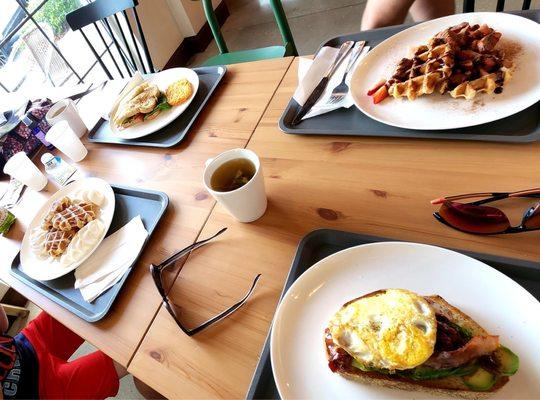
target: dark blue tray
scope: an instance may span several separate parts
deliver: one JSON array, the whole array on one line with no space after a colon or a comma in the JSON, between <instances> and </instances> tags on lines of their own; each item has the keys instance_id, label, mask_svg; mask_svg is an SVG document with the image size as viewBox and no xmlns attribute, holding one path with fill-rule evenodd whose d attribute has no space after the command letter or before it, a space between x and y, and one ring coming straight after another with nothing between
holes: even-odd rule
<instances>
[{"instance_id":1,"label":"dark blue tray","mask_svg":"<svg viewBox=\"0 0 540 400\"><path fill-rule=\"evenodd\" d=\"M310 267L325 257L347 248L368 243L391 241L398 241L394 239L371 236L348 232L326 229L322 229L311 232L302 239L299 245L282 293L281 298L297 278ZM524 260L506 258L487 254L483 254L452 249L461 253L467 255L487 264L507 275L526 289L540 301L540 263ZM279 394L277 390L273 376L270 355L270 349L269 336L267 338L247 395L247 399L280 399Z\"/></svg>"},{"instance_id":2,"label":"dark blue tray","mask_svg":"<svg viewBox=\"0 0 540 400\"><path fill-rule=\"evenodd\" d=\"M540 102L520 112L506 118L484 124L463 128L447 130L420 130L406 129L392 126L373 120L355 107L347 109L341 109L305 120L296 125L291 124L299 109L299 104L292 98L279 120L279 127L284 133L303 135L332 135L355 136L389 137L431 139L469 140L520 143L534 142L540 140ZM368 46L374 47L386 39L413 25L398 25L336 37L325 42L321 46L339 47L344 41L351 40L355 41L366 40ZM540 23L540 10L509 12Z\"/></svg>"},{"instance_id":3,"label":"dark blue tray","mask_svg":"<svg viewBox=\"0 0 540 400\"><path fill-rule=\"evenodd\" d=\"M13 261L10 272L15 277L46 297L65 308L86 321L93 322L100 320L106 315L119 293L151 236L154 230L164 213L168 205L168 196L162 192L135 188L119 185L111 185L115 194L115 209L112 222L106 236L110 235L126 224L133 218L140 215L144 225L149 234L135 261L130 268L124 275L121 280L101 295L93 303L88 303L83 299L79 290L74 288L74 271L57 279L43 282L34 280L26 275L20 268L19 254Z\"/></svg>"},{"instance_id":4,"label":"dark blue tray","mask_svg":"<svg viewBox=\"0 0 540 400\"><path fill-rule=\"evenodd\" d=\"M199 77L199 87L195 96L188 108L175 120L166 126L154 133L141 138L128 140L119 138L112 132L108 121L101 119L96 125L88 134L87 138L90 142L149 147L170 148L180 143L188 133L191 127L221 81L227 70L225 66L213 66L209 67L199 67L193 69Z\"/></svg>"}]
</instances>

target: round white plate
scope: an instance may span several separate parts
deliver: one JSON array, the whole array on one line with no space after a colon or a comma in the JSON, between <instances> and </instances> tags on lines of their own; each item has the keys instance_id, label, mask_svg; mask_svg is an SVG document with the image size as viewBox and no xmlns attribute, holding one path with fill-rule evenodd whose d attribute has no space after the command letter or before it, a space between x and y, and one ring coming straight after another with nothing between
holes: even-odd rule
<instances>
[{"instance_id":1,"label":"round white plate","mask_svg":"<svg viewBox=\"0 0 540 400\"><path fill-rule=\"evenodd\" d=\"M411 243L385 242L354 247L325 258L306 271L289 289L277 310L271 335L271 358L274 377L282 399L423 399L434 398L430 393L399 391L350 381L329 371L323 337L329 319L347 301L379 289L402 288L411 290L423 295L438 294L470 316L491 333L500 336L501 342L520 356L520 369L504 388L492 397L500 399L540 399L540 343L538 336L540 329L540 303L520 285L496 270L474 259L452 251L433 246Z\"/></svg>"},{"instance_id":2,"label":"round white plate","mask_svg":"<svg viewBox=\"0 0 540 400\"><path fill-rule=\"evenodd\" d=\"M123 139L136 139L153 133L171 123L183 113L191 103L197 92L199 85L199 77L193 70L186 68L171 68L155 74L144 80L158 86L161 92L165 92L169 85L181 79L186 79L192 84L193 92L191 96L187 101L168 110L162 111L155 119L137 124L122 130L119 130L111 123L111 130L119 137Z\"/></svg>"},{"instance_id":3,"label":"round white plate","mask_svg":"<svg viewBox=\"0 0 540 400\"><path fill-rule=\"evenodd\" d=\"M485 12L453 15L429 21L407 29L389 38L374 48L360 61L351 79L351 93L357 107L371 118L386 124L409 129L436 130L459 128L486 123L512 115L540 101L540 24L525 18L505 13L493 13ZM441 95L437 94L422 96L413 101L395 99L390 97L378 104L373 104L373 99L366 93L380 80L390 78L397 64L401 58L409 56L410 49L426 43L435 34L447 28L465 21L471 24L487 24L503 34L499 46L504 49L515 64L515 71L512 79L504 88L504 93L488 95L482 92L472 100L454 99L448 94ZM517 53L514 57L509 53Z\"/></svg>"},{"instance_id":4,"label":"round white plate","mask_svg":"<svg viewBox=\"0 0 540 400\"><path fill-rule=\"evenodd\" d=\"M27 228L22 242L20 254L21 268L24 273L33 279L41 281L45 281L55 279L72 271L84 262L97 248L104 238L111 224L115 207L115 195L110 185L102 179L96 178L85 178L74 182L63 188L50 197L46 203L41 207ZM35 253L31 245L31 240L34 230L40 226L44 217L49 210L52 203L57 200L65 196L72 198L77 194L87 190L97 190L103 194L105 198L103 205L101 206L98 218L104 227L102 233L95 243L95 245L88 249L84 256L74 263L64 265L57 259L50 257L41 260Z\"/></svg>"}]
</instances>

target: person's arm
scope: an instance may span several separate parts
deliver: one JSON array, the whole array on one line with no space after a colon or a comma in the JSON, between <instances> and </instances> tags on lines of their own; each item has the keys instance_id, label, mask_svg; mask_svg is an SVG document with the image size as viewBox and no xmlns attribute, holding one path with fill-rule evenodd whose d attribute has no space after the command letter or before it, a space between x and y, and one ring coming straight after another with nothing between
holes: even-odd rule
<instances>
[{"instance_id":1,"label":"person's arm","mask_svg":"<svg viewBox=\"0 0 540 400\"><path fill-rule=\"evenodd\" d=\"M414 21L418 22L433 19L452 14L455 12L455 7L454 0L368 0L362 19L362 24L361 29L365 30L394 25L401 24L405 21L409 9Z\"/></svg>"},{"instance_id":2,"label":"person's arm","mask_svg":"<svg viewBox=\"0 0 540 400\"><path fill-rule=\"evenodd\" d=\"M7 331L9 327L9 321L8 321L6 313L3 307L1 305L0 307L0 332L5 334Z\"/></svg>"},{"instance_id":3,"label":"person's arm","mask_svg":"<svg viewBox=\"0 0 540 400\"><path fill-rule=\"evenodd\" d=\"M367 30L387 26L402 24L406 17L409 9L414 2L414 0L368 0L362 17L361 30Z\"/></svg>"}]
</instances>

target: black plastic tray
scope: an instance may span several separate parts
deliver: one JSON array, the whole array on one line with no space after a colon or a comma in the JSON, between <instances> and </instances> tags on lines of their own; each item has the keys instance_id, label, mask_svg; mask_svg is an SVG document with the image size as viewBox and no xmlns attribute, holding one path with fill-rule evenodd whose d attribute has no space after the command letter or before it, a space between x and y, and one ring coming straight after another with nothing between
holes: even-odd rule
<instances>
[{"instance_id":1,"label":"black plastic tray","mask_svg":"<svg viewBox=\"0 0 540 400\"><path fill-rule=\"evenodd\" d=\"M317 262L326 257L337 252L350 247L368 243L391 241L397 241L394 239L371 236L348 232L326 229L320 229L312 232L305 236L300 242L283 290L281 298L292 284L300 275ZM523 260L506 258L493 255L470 252L452 249L483 262L502 272L513 279L540 300L540 263ZM247 395L247 399L280 399L279 394L277 390L273 376L270 357L269 336L267 338Z\"/></svg>"},{"instance_id":2,"label":"black plastic tray","mask_svg":"<svg viewBox=\"0 0 540 400\"><path fill-rule=\"evenodd\" d=\"M165 148L170 148L180 143L184 138L222 79L226 72L226 66L213 66L211 67L201 67L192 69L199 75L199 87L194 99L186 110L175 120L168 125L154 133L138 139L127 140L116 137L111 130L108 121L101 119L89 133L87 138L89 142L139 146Z\"/></svg>"},{"instance_id":3,"label":"black plastic tray","mask_svg":"<svg viewBox=\"0 0 540 400\"><path fill-rule=\"evenodd\" d=\"M112 222L106 236L113 233L139 214L149 234L137 258L121 280L101 295L94 302L89 303L84 300L79 290L74 288L74 271L57 279L43 282L34 280L21 271L19 255L13 261L10 272L15 277L38 292L86 321L93 322L100 320L106 315L119 293L132 269L146 245L156 226L163 215L168 205L168 196L162 192L135 188L119 185L111 185L115 194L115 209Z\"/></svg>"},{"instance_id":4,"label":"black plastic tray","mask_svg":"<svg viewBox=\"0 0 540 400\"><path fill-rule=\"evenodd\" d=\"M522 143L540 140L540 102L512 116L485 124L464 128L434 131L405 129L391 126L374 120L364 114L354 106L348 109L341 109L305 120L294 126L290 124L300 108L295 100L291 99L279 121L279 126L282 131L289 134L368 136L464 140L472 140ZM413 25L400 25L391 27L372 30L336 37L325 42L321 46L339 47L345 40L365 40L372 48L391 36ZM540 23L540 10L511 12Z\"/></svg>"}]
</instances>

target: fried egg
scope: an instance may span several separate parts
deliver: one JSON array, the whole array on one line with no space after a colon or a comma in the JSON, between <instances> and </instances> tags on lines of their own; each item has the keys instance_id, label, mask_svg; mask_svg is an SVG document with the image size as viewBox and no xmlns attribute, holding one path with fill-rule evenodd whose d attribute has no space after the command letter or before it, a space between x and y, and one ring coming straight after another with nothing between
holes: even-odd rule
<instances>
[{"instance_id":1,"label":"fried egg","mask_svg":"<svg viewBox=\"0 0 540 400\"><path fill-rule=\"evenodd\" d=\"M395 370L401 370L413 368L425 362L433 354L436 338L436 314L424 298L412 292L401 289L387 289L376 294L361 298L346 304L332 317L329 326L333 341L345 350L361 364L373 368Z\"/></svg>"}]
</instances>

